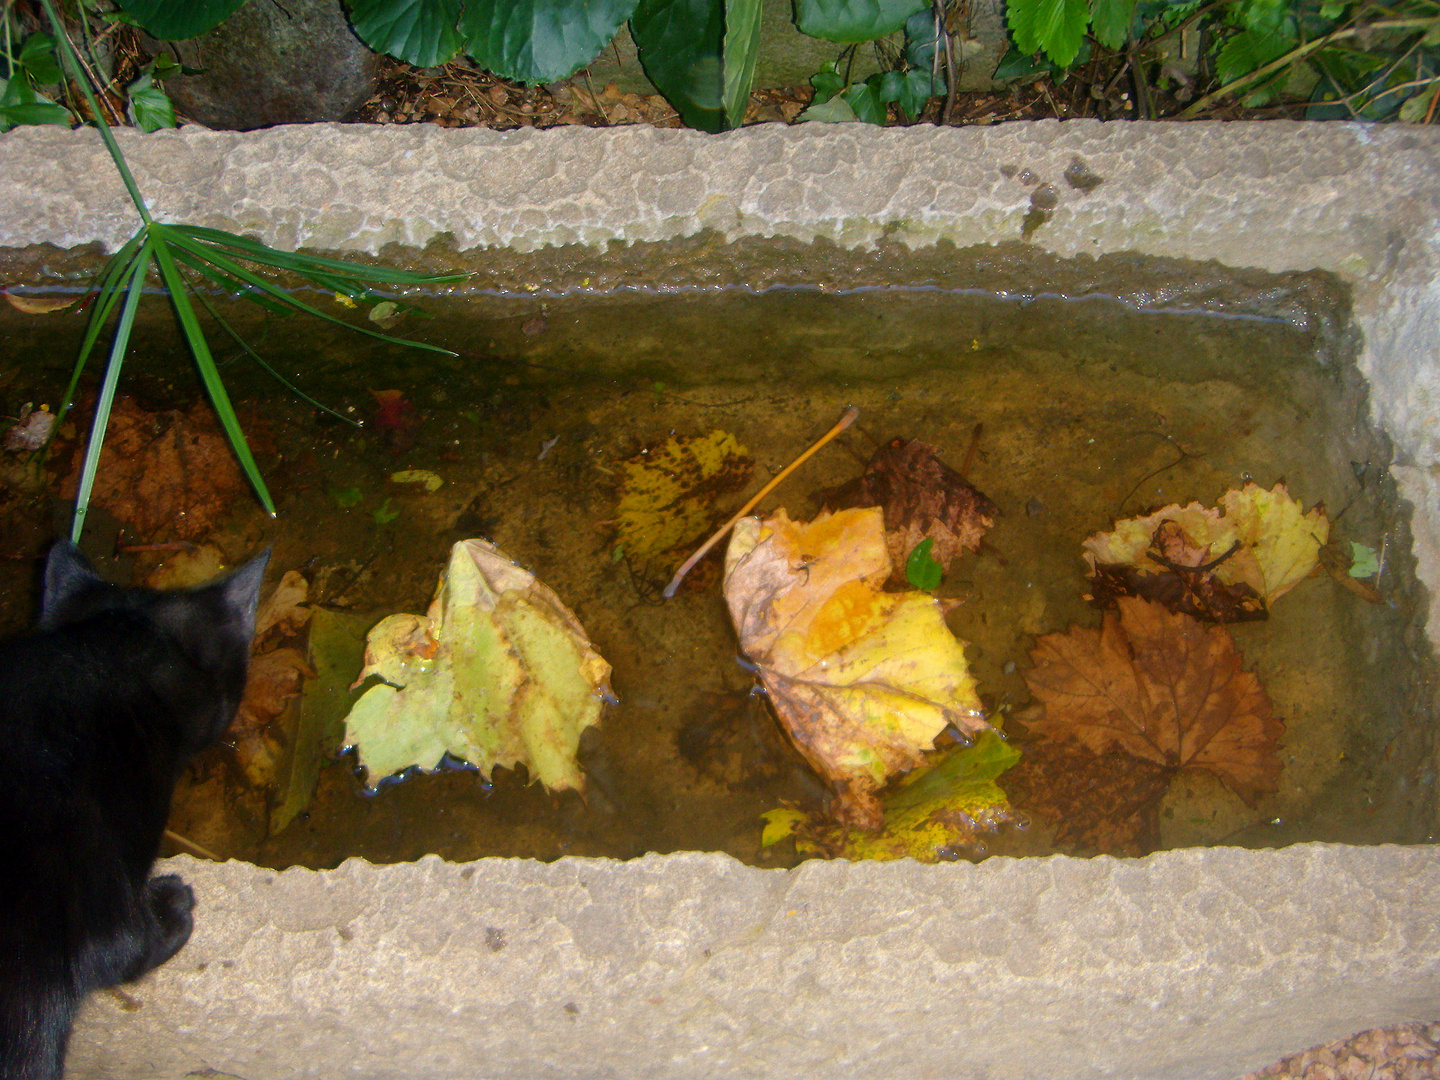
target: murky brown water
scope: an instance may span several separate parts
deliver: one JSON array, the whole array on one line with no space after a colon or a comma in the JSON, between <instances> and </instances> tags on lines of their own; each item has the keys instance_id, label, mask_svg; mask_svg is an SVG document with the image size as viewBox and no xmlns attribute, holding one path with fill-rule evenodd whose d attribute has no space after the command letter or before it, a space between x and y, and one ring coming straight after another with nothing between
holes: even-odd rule
<instances>
[{"instance_id":1,"label":"murky brown water","mask_svg":"<svg viewBox=\"0 0 1440 1080\"><path fill-rule=\"evenodd\" d=\"M968 475L1003 511L980 554L965 557L939 593L962 601L951 614L988 708L1001 717L1030 701L1023 675L1036 636L1100 618L1088 604L1080 542L1116 520L1168 502L1213 501L1249 477L1267 487L1282 479L1305 506L1325 502L1340 536L1387 552L1378 607L1317 576L1280 600L1270 621L1233 627L1233 636L1285 723L1280 790L1252 808L1204 774L1173 781L1161 816L1162 844L1418 841L1415 778L1430 719L1415 703L1423 676L1406 526L1384 473L1389 451L1366 427L1356 377L1316 353L1316 332L1281 319L1136 311L1109 300L1008 299L962 290L782 288L568 296L482 295L423 300L400 329L457 350L457 359L410 353L300 323L248 324L253 340L317 399L371 419L371 390L400 389L413 410L399 434L347 427L301 404L237 359L226 369L281 511L273 522L239 500L214 539L231 559L272 543L272 570L303 571L318 605L359 625L394 611L423 612L453 541L485 536L534 572L572 607L613 669L619 701L581 747L589 792L552 795L501 769L490 783L463 769L413 777L368 794L331 733L312 804L277 834L268 825L290 767L282 759L272 787L244 784L233 749L221 747L196 764L178 792L172 829L215 853L278 865L330 866L353 854L384 863L435 852L456 861L487 855L637 855L647 851L720 850L761 865L795 858L790 848L760 849L761 814L785 800L817 806L823 790L750 688L713 569L669 603L658 596L665 578L616 553L615 514L623 461L671 436L731 431L756 460L753 490L856 404L862 418L762 505L811 517L813 493L856 476L875 447L896 436L924 439L958 467L982 427ZM13 498L3 614L12 626L30 609L32 558L52 529L44 497ZM54 394L69 352L39 364L30 324L0 320L10 352L0 387L6 409ZM166 374L163 339L136 363L134 387L149 408L192 400L191 378ZM1044 825L997 834L989 850L1031 854L1055 849ZM434 493L387 479L399 469L430 469L445 481ZM142 571L162 556L140 554L112 566ZM293 710L275 734L287 751L295 740ZM98 516L91 543L114 547Z\"/></svg>"}]
</instances>

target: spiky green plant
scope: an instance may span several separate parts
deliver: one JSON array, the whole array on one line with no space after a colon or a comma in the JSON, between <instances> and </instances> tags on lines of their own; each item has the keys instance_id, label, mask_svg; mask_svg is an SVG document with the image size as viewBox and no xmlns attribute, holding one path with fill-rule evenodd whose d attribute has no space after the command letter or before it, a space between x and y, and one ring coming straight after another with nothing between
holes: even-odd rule
<instances>
[{"instance_id":1,"label":"spiky green plant","mask_svg":"<svg viewBox=\"0 0 1440 1080\"><path fill-rule=\"evenodd\" d=\"M277 250L248 238L212 228L158 222L153 218L108 124L51 0L41 0L67 73L86 98L99 132L142 222L140 228L109 260L96 280L93 310L60 411L67 411L95 346L118 308L109 355L80 475L71 539L78 541L83 528L116 389L144 286L153 267L168 295L211 402L237 458L264 509L273 516L274 504L252 455L196 313L183 266L214 285L238 293L271 312L303 312L389 342L448 355L448 349L391 336L340 320L302 301L256 271L259 266L291 273L319 289L356 298L367 295L370 285L410 286L444 284L464 280L465 274L429 275Z\"/></svg>"}]
</instances>

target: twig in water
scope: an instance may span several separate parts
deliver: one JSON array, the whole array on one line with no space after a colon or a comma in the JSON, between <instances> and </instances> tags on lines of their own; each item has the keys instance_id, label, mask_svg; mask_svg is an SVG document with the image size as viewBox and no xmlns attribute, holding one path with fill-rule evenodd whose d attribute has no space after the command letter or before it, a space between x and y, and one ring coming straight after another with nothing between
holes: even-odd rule
<instances>
[{"instance_id":1,"label":"twig in water","mask_svg":"<svg viewBox=\"0 0 1440 1080\"><path fill-rule=\"evenodd\" d=\"M166 828L164 836L181 846L189 849L195 853L216 862L224 862L224 859L200 845Z\"/></svg>"},{"instance_id":2,"label":"twig in water","mask_svg":"<svg viewBox=\"0 0 1440 1080\"><path fill-rule=\"evenodd\" d=\"M683 580L688 573L734 525L797 468L854 422L859 417L859 409L852 405L831 429L782 470L747 502L693 554L680 567L661 594L666 599L672 599Z\"/></svg>"}]
</instances>

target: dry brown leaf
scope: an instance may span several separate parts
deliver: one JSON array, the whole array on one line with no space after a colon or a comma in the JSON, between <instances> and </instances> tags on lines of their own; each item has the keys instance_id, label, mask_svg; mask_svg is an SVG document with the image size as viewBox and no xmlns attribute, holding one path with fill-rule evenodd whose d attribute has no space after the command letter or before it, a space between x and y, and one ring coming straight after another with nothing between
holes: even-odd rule
<instances>
[{"instance_id":1,"label":"dry brown leaf","mask_svg":"<svg viewBox=\"0 0 1440 1080\"><path fill-rule=\"evenodd\" d=\"M1275 790L1281 766L1275 750L1284 725L1272 716L1270 703L1257 677L1241 668L1242 659L1225 629L1168 612L1162 605L1124 596L1117 601L1118 613L1106 611L1100 631L1079 627L1041 637L1031 655L1036 666L1025 675L1032 692L1044 705L1044 715L1030 725L1039 734L1074 739L1099 755L1114 747L1172 770L1195 768L1210 771L1253 807L1260 792Z\"/></svg>"},{"instance_id":2,"label":"dry brown leaf","mask_svg":"<svg viewBox=\"0 0 1440 1080\"><path fill-rule=\"evenodd\" d=\"M308 593L308 582L298 571L291 570L286 572L270 596L259 605L256 615L255 636L257 642L273 629L278 637L288 637L297 634L309 621L311 610L307 605Z\"/></svg>"},{"instance_id":3,"label":"dry brown leaf","mask_svg":"<svg viewBox=\"0 0 1440 1080\"><path fill-rule=\"evenodd\" d=\"M813 523L791 522L782 509L769 519L745 518L735 525L726 559L725 596L745 654L758 665L760 677L783 724L795 744L838 794L831 812L841 821L873 829L881 826L882 810L877 793L888 779L919 764L937 736L951 726L973 734L988 727L961 645L947 629L939 603L922 592L884 593L879 590L891 571L879 508L863 508L818 517Z\"/></svg>"},{"instance_id":4,"label":"dry brown leaf","mask_svg":"<svg viewBox=\"0 0 1440 1080\"><path fill-rule=\"evenodd\" d=\"M226 737L234 747L239 764L251 783L262 786L273 782L283 743L273 728L273 723L300 692L304 678L314 678L315 674L301 649L283 647L252 657L249 664L244 698Z\"/></svg>"},{"instance_id":5,"label":"dry brown leaf","mask_svg":"<svg viewBox=\"0 0 1440 1080\"><path fill-rule=\"evenodd\" d=\"M905 562L922 539L932 539L931 556L948 571L951 562L963 552L977 550L986 531L992 526L998 509L994 503L938 457L935 448L918 440L892 439L874 453L860 479L834 492L826 501L830 507L878 506L883 509L886 540L892 567L891 585L905 587Z\"/></svg>"}]
</instances>

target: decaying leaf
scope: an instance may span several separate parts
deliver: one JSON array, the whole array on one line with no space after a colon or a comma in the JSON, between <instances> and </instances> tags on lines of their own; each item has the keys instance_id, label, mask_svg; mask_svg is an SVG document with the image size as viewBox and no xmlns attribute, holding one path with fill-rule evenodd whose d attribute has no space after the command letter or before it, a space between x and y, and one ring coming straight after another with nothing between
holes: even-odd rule
<instances>
[{"instance_id":1,"label":"decaying leaf","mask_svg":"<svg viewBox=\"0 0 1440 1080\"><path fill-rule=\"evenodd\" d=\"M1173 610L1211 621L1232 622L1265 618L1272 603L1315 570L1321 550L1329 539L1329 522L1321 505L1306 513L1280 482L1268 491L1249 481L1242 488L1226 491L1215 509L1194 502L1184 507L1174 504L1146 516L1118 521L1112 531L1095 534L1084 542L1084 555L1092 574L1092 600L1106 607L1118 596L1136 596L1154 600Z\"/></svg>"},{"instance_id":2,"label":"decaying leaf","mask_svg":"<svg viewBox=\"0 0 1440 1080\"><path fill-rule=\"evenodd\" d=\"M311 617L311 609L308 605L308 582L298 571L290 570L285 573L273 592L258 605L255 622L255 637L258 642L272 631L279 636L293 636L305 627Z\"/></svg>"},{"instance_id":3,"label":"decaying leaf","mask_svg":"<svg viewBox=\"0 0 1440 1080\"><path fill-rule=\"evenodd\" d=\"M761 680L784 726L798 748L838 794L830 810L839 821L875 829L883 822L878 792L891 777L921 764L934 739L949 727L972 735L988 728L962 646L947 629L937 600L919 592L885 593L879 589L892 572L879 508L862 508L821 515L813 523L791 522L782 509L769 519L745 518L736 525L727 551L724 591L743 651L758 665Z\"/></svg>"},{"instance_id":4,"label":"decaying leaf","mask_svg":"<svg viewBox=\"0 0 1440 1080\"><path fill-rule=\"evenodd\" d=\"M1020 753L995 731L982 731L971 746L953 749L904 777L883 799L883 824L878 834L856 830L788 808L763 814L766 822L761 844L769 846L786 836L793 836L801 854L821 854L832 858L893 860L907 857L931 863L984 854L984 836L1016 818L1004 793L995 779L1019 759Z\"/></svg>"},{"instance_id":5,"label":"decaying leaf","mask_svg":"<svg viewBox=\"0 0 1440 1080\"><path fill-rule=\"evenodd\" d=\"M877 506L883 509L886 543L893 569L892 586L904 587L906 562L919 543L928 537L933 542L930 554L947 572L954 559L964 552L977 550L986 531L993 525L998 509L993 502L937 456L935 448L918 440L892 439L874 453L861 478L829 494L824 501L831 508Z\"/></svg>"},{"instance_id":6,"label":"decaying leaf","mask_svg":"<svg viewBox=\"0 0 1440 1080\"><path fill-rule=\"evenodd\" d=\"M1252 807L1260 793L1275 790L1281 766L1275 749L1283 730L1257 677L1242 669L1242 659L1225 629L1169 612L1160 604L1124 596L1117 600L1117 611L1106 611L1100 630L1076 627L1040 638L1031 654L1035 665L1025 676L1033 694L1044 704L1044 714L1029 726L1038 734L1075 740L1099 755L1115 747L1170 770L1203 769L1214 774Z\"/></svg>"},{"instance_id":7,"label":"decaying leaf","mask_svg":"<svg viewBox=\"0 0 1440 1080\"><path fill-rule=\"evenodd\" d=\"M1374 579L1378 575L1380 568L1378 553L1368 546L1357 543L1333 540L1321 549L1319 555L1320 564L1332 581L1371 604L1379 605L1385 601L1370 579Z\"/></svg>"},{"instance_id":8,"label":"decaying leaf","mask_svg":"<svg viewBox=\"0 0 1440 1080\"><path fill-rule=\"evenodd\" d=\"M38 409L27 404L20 412L16 422L5 431L0 443L0 448L10 451L33 451L43 448L51 437L57 417L43 403Z\"/></svg>"},{"instance_id":9,"label":"decaying leaf","mask_svg":"<svg viewBox=\"0 0 1440 1080\"><path fill-rule=\"evenodd\" d=\"M301 690L303 678L315 676L302 651L291 647L281 647L253 656L250 661L244 698L227 733L227 739L234 747L237 759L248 780L255 786L265 786L273 782L282 752L282 742L273 725Z\"/></svg>"},{"instance_id":10,"label":"decaying leaf","mask_svg":"<svg viewBox=\"0 0 1440 1080\"><path fill-rule=\"evenodd\" d=\"M725 497L745 486L755 462L732 434L717 430L705 436L669 439L663 444L623 463L625 476L617 510L617 539L637 576L663 582L694 545L726 517Z\"/></svg>"},{"instance_id":11,"label":"decaying leaf","mask_svg":"<svg viewBox=\"0 0 1440 1080\"><path fill-rule=\"evenodd\" d=\"M609 687L610 665L592 648L579 622L550 589L488 542L476 539L455 544L427 616L400 614L383 619L368 634L365 665L356 684L374 674L384 680L368 689L346 718L345 744L356 747L371 783L410 767L437 768L446 752L477 767L487 778L495 766L527 765L530 775L552 789L583 789L583 777L575 758L581 731L597 723L604 700L613 700Z\"/></svg>"}]
</instances>

